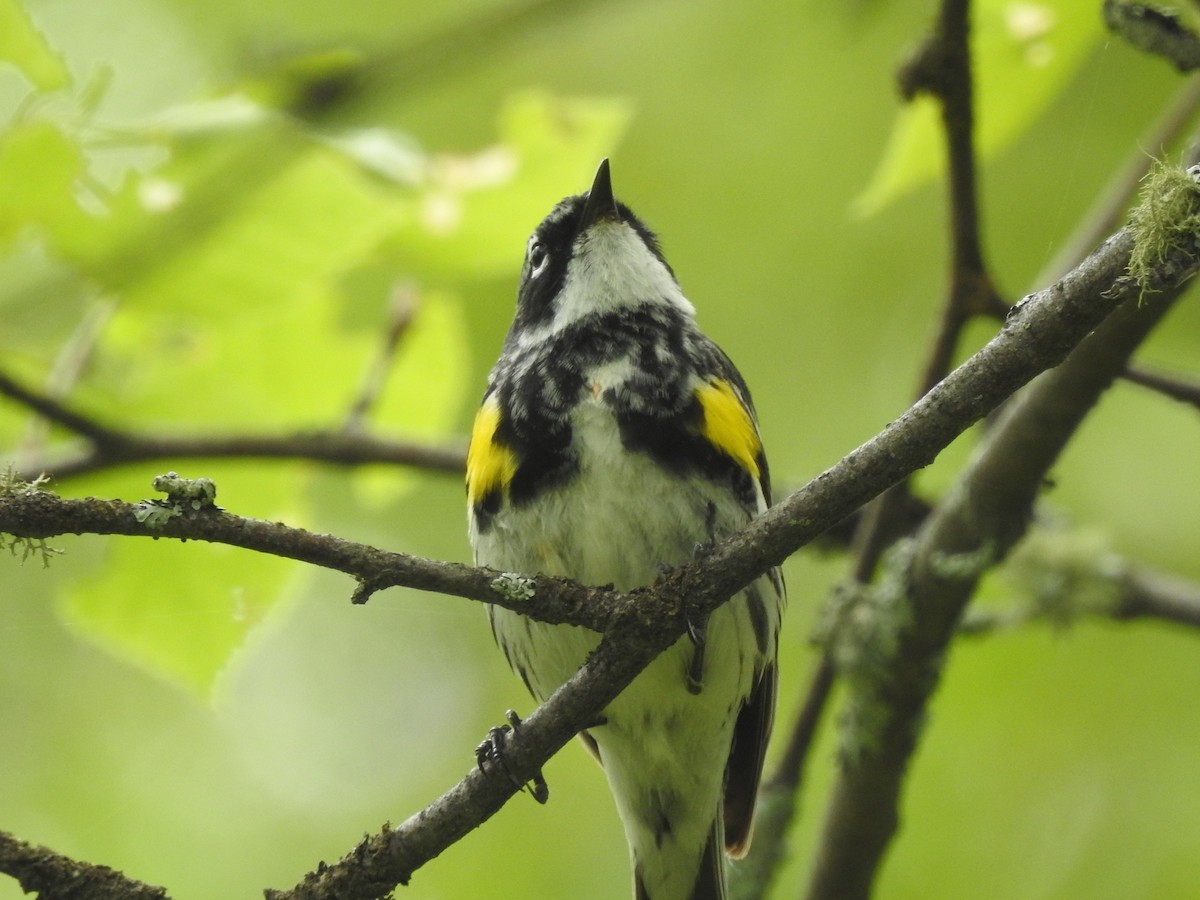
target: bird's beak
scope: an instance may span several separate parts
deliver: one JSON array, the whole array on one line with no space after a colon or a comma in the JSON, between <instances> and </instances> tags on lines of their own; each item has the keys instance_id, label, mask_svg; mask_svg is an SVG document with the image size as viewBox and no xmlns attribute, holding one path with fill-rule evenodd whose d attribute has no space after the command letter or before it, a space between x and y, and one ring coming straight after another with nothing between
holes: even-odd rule
<instances>
[{"instance_id":1,"label":"bird's beak","mask_svg":"<svg viewBox=\"0 0 1200 900\"><path fill-rule=\"evenodd\" d=\"M583 232L597 222L605 219L618 220L620 216L612 190L609 162L607 158L601 162L588 195L579 223L578 232Z\"/></svg>"}]
</instances>

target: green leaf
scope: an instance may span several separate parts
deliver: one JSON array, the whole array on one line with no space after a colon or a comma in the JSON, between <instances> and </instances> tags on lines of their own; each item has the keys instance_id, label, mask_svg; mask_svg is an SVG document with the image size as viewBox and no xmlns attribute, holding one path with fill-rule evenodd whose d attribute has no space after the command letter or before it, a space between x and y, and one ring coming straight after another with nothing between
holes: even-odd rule
<instances>
[{"instance_id":1,"label":"green leaf","mask_svg":"<svg viewBox=\"0 0 1200 900\"><path fill-rule=\"evenodd\" d=\"M1064 0L1054 4L1005 0L982 0L973 7L972 49L975 75L976 149L981 160L993 157L1022 135L1060 94L1089 52L1102 38L1101 19L1092 0ZM899 111L877 167L868 184L853 204L856 214L871 215L911 191L939 177L945 170L945 154L939 104L930 96L922 96Z\"/></svg>"},{"instance_id":2,"label":"green leaf","mask_svg":"<svg viewBox=\"0 0 1200 900\"><path fill-rule=\"evenodd\" d=\"M277 115L274 111L262 105L243 93L234 93L169 107L152 117L147 127L148 133L174 139L241 130L268 123Z\"/></svg>"},{"instance_id":3,"label":"green leaf","mask_svg":"<svg viewBox=\"0 0 1200 900\"><path fill-rule=\"evenodd\" d=\"M76 259L123 302L100 344L97 376L81 393L95 408L197 430L209 428L327 426L343 413L377 341L373 328L347 324L342 308L350 301L382 308L388 295L346 297L342 285L351 274L374 263L379 245L393 232L411 205L402 194L370 176L343 155L303 137L285 123L273 122L256 129L182 145L176 158L157 171L129 182L94 229L70 248Z\"/></svg>"},{"instance_id":4,"label":"green leaf","mask_svg":"<svg viewBox=\"0 0 1200 900\"><path fill-rule=\"evenodd\" d=\"M195 694L207 703L219 674L250 633L287 594L285 587L295 567L291 561L221 545L121 539L109 541L107 562L102 570L71 584L61 597L60 615L68 625L109 652Z\"/></svg>"},{"instance_id":5,"label":"green leaf","mask_svg":"<svg viewBox=\"0 0 1200 900\"><path fill-rule=\"evenodd\" d=\"M36 88L42 91L52 91L67 88L71 83L71 76L63 59L49 44L32 23L21 3L16 0L0 0L0 61L6 61L16 66Z\"/></svg>"},{"instance_id":6,"label":"green leaf","mask_svg":"<svg viewBox=\"0 0 1200 900\"><path fill-rule=\"evenodd\" d=\"M410 135L390 129L373 127L353 130L324 138L327 144L371 171L399 184L414 187L420 183L428 167L428 158Z\"/></svg>"},{"instance_id":7,"label":"green leaf","mask_svg":"<svg viewBox=\"0 0 1200 900\"><path fill-rule=\"evenodd\" d=\"M388 298L404 271L379 262L379 247L412 215L411 191L379 177L342 150L309 139L284 121L247 121L247 128L184 130L198 136L177 142L177 155L153 173L131 177L103 211L59 246L121 301L94 353L90 376L76 391L72 401L100 416L181 433L264 432L335 427L343 420L381 346ZM126 542L115 545L105 571L72 588L64 610L71 623L111 651L207 697L218 674L252 627L287 595L296 564L227 548ZM444 435L460 412L468 368L466 330L457 296L421 293L414 318L404 334L373 412L374 424L407 437ZM232 508L302 522L294 501L311 485L308 466L270 467L249 463L239 477L254 476L238 490L222 466L220 499ZM356 473L355 487L377 502L390 500L414 483L391 469Z\"/></svg>"},{"instance_id":8,"label":"green leaf","mask_svg":"<svg viewBox=\"0 0 1200 900\"><path fill-rule=\"evenodd\" d=\"M46 122L28 122L0 132L0 243L10 243L29 226L39 226L53 237L90 227L75 197L76 183L85 171L85 162L79 146L56 127Z\"/></svg>"},{"instance_id":9,"label":"green leaf","mask_svg":"<svg viewBox=\"0 0 1200 900\"><path fill-rule=\"evenodd\" d=\"M139 308L210 314L223 306L239 311L284 306L312 294L370 256L406 213L403 199L371 182L358 168L338 154L271 127L233 142L235 153L196 154L139 181L120 197L107 224L112 234L100 235L92 248L80 248L110 288L123 288L126 302Z\"/></svg>"},{"instance_id":10,"label":"green leaf","mask_svg":"<svg viewBox=\"0 0 1200 900\"><path fill-rule=\"evenodd\" d=\"M435 281L455 283L513 273L528 234L545 213L545 197L559 197L585 190L601 158L611 155L631 116L628 104L619 100L567 100L539 92L525 92L508 99L500 115L498 144L473 156L435 158L420 195L415 218L397 233L393 247L405 267Z\"/></svg>"}]
</instances>

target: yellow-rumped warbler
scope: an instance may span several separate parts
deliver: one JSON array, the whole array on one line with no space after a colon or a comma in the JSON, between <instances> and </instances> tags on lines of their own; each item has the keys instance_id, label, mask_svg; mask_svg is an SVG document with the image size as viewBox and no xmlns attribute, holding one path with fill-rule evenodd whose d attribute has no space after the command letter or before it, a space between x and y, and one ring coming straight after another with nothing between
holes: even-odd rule
<instances>
[{"instance_id":1,"label":"yellow-rumped warbler","mask_svg":"<svg viewBox=\"0 0 1200 900\"><path fill-rule=\"evenodd\" d=\"M608 160L604 160L588 193L563 199L529 238L514 318L474 423L467 466L469 532L477 564L508 571L546 574L624 590L648 584L667 566L688 562L699 549L736 531L770 504L768 472L749 393L733 362L695 325L694 314L649 228L613 196ZM580 735L604 767L629 843L635 899L677 900L726 897L724 853L738 858L749 847L755 799L775 705L777 635L783 598L782 577L771 570L656 659L603 713L603 722ZM542 701L580 668L599 636L583 628L540 623L495 606L489 611L496 640L533 695Z\"/></svg>"}]
</instances>

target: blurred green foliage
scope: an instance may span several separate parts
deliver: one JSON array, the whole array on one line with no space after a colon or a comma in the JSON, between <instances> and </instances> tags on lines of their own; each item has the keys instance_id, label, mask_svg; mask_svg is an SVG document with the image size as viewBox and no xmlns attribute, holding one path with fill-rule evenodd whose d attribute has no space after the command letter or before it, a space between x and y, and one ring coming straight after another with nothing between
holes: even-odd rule
<instances>
[{"instance_id":1,"label":"blurred green foliage","mask_svg":"<svg viewBox=\"0 0 1200 900\"><path fill-rule=\"evenodd\" d=\"M1061 0L1055 3L1013 2L1009 0L977 0L972 6L972 55L978 113L976 117L976 150L983 162L996 156L1022 135L1061 94L1066 82L1076 74L1088 55L1102 38L1102 23L1093 0ZM889 141L867 186L854 203L861 214L876 213L882 206L939 176L944 166L940 107L931 96L919 96L898 113Z\"/></svg>"},{"instance_id":2,"label":"blurred green foliage","mask_svg":"<svg viewBox=\"0 0 1200 900\"><path fill-rule=\"evenodd\" d=\"M891 74L931 22L933 3L583 3L462 0L440 4L357 3L336 12L316 2L0 0L0 367L34 385L70 385L70 401L108 422L181 434L336 427L354 402L381 344L396 291L412 294L416 314L367 424L385 434L453 443L463 434L509 318L525 236L557 198L584 189L599 157L612 156L616 191L654 226L705 327L737 360L754 392L780 491L814 475L905 409L938 313L946 255L934 116L895 102ZM352 608L348 579L225 548L83 537L64 538L49 570L0 556L0 828L169 887L177 898L246 896L294 882L319 859L337 858L364 831L419 810L473 764L472 747L507 707L529 709L474 604L394 589ZM1186 896L1194 883L1200 777L1191 763L1200 730L1191 695L1200 670L1195 636L1162 626L1081 621L1065 631L1035 626L957 646L906 792L903 829L880 878L880 897ZM1170 69L1102 37L1097 3L991 1L976 6L984 233L1000 285L1021 294L1177 88ZM1105 548L1197 578L1197 420L1168 401L1119 385L1073 443L1046 501L1067 521L1102 530ZM222 506L431 557L467 558L459 480L380 467L334 472L314 464L188 460L121 468L60 483L62 493L143 498L160 470L214 478ZM601 778L587 755L568 749L546 767L553 801L543 809L522 798L416 876L409 891L423 897L618 897L627 889L623 840ZM786 728L813 656L806 634L843 561L807 552L792 560L780 727ZM795 896L803 883L833 765L830 724L815 752L780 896ZM1186 369L1199 356L1200 311L1185 303L1142 354L1151 362ZM67 437L2 402L0 447L27 448ZM920 477L921 490L936 497L970 450L968 437ZM998 578L984 588L986 602L1014 602ZM20 894L0 879L0 899Z\"/></svg>"}]
</instances>

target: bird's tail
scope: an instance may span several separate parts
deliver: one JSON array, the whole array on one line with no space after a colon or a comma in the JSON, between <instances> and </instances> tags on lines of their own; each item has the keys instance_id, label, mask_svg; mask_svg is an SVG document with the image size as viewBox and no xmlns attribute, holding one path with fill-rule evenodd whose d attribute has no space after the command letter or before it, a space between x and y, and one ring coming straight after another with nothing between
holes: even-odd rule
<instances>
[{"instance_id":1,"label":"bird's tail","mask_svg":"<svg viewBox=\"0 0 1200 900\"><path fill-rule=\"evenodd\" d=\"M682 897L657 897L649 892L638 868L634 872L634 900L727 900L725 843L722 822L722 816L718 815L709 834L690 893Z\"/></svg>"}]
</instances>

